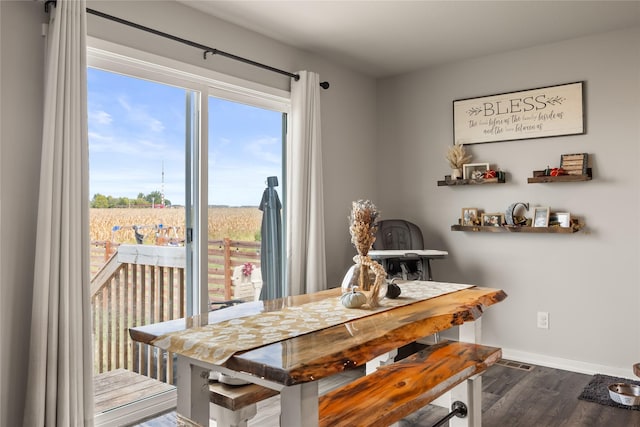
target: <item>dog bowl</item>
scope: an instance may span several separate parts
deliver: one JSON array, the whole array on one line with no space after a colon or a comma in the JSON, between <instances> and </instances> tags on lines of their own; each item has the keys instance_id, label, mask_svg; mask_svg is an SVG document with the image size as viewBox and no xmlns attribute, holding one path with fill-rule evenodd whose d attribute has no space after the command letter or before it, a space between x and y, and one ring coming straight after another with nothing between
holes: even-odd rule
<instances>
[{"instance_id":1,"label":"dog bowl","mask_svg":"<svg viewBox=\"0 0 640 427\"><path fill-rule=\"evenodd\" d=\"M640 386L632 384L622 383L615 383L608 386L611 399L620 404L630 406L640 405Z\"/></svg>"}]
</instances>

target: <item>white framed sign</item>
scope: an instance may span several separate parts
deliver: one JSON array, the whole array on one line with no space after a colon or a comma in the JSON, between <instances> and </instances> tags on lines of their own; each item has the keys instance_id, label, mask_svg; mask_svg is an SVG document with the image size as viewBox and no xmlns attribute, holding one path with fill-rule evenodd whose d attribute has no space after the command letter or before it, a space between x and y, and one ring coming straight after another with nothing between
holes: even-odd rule
<instances>
[{"instance_id":1,"label":"white framed sign","mask_svg":"<svg viewBox=\"0 0 640 427\"><path fill-rule=\"evenodd\" d=\"M459 145L503 141L581 134L585 134L584 113L583 82L571 83L481 97L457 100L453 100L454 143Z\"/></svg>"}]
</instances>

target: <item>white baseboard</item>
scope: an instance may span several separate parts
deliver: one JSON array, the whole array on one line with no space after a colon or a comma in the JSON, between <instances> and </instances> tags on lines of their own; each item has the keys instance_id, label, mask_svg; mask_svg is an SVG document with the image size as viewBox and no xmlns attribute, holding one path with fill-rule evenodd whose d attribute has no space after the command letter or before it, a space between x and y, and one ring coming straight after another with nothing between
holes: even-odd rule
<instances>
[{"instance_id":1,"label":"white baseboard","mask_svg":"<svg viewBox=\"0 0 640 427\"><path fill-rule=\"evenodd\" d=\"M174 389L135 402L131 404L100 413L96 414L94 418L94 423L95 427L115 427L133 424L142 420L168 411L176 408L177 402L177 391Z\"/></svg>"},{"instance_id":2,"label":"white baseboard","mask_svg":"<svg viewBox=\"0 0 640 427\"><path fill-rule=\"evenodd\" d=\"M592 375L597 374L601 374L626 378L636 378L633 372L632 363L627 369L567 359L538 354L503 348L502 352L505 359L563 370Z\"/></svg>"}]
</instances>

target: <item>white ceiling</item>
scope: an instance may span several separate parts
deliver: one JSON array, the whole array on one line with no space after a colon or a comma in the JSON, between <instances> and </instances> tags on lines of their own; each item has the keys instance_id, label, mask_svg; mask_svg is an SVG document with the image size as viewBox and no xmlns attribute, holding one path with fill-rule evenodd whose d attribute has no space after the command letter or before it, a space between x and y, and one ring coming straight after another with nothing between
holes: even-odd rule
<instances>
[{"instance_id":1,"label":"white ceiling","mask_svg":"<svg viewBox=\"0 0 640 427\"><path fill-rule=\"evenodd\" d=\"M253 1L175 0L201 11L296 47L327 58L374 77L386 77L463 59L488 55L591 34L640 25L640 1L514 0L504 1L437 1L433 0L395 1L369 1L365 0L321 1L292 0L284 1L263 0Z\"/></svg>"}]
</instances>

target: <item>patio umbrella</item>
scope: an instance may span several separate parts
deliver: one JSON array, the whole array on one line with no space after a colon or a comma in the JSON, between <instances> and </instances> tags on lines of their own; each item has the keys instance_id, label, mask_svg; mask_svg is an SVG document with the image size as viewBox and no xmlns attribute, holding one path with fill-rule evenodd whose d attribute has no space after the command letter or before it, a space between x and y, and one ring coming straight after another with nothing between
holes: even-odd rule
<instances>
[{"instance_id":1,"label":"patio umbrella","mask_svg":"<svg viewBox=\"0 0 640 427\"><path fill-rule=\"evenodd\" d=\"M269 300L283 297L283 293L282 270L281 266L282 260L282 246L281 203L275 188L278 184L277 176L267 177L267 187L264 191L262 199L259 208L263 213L261 228L261 271L263 284L260 295L260 300Z\"/></svg>"}]
</instances>

